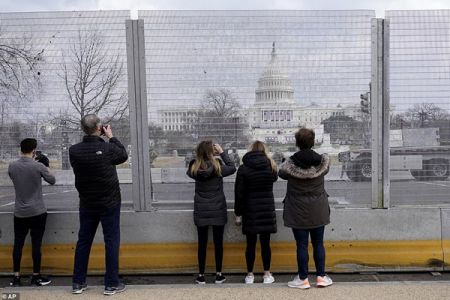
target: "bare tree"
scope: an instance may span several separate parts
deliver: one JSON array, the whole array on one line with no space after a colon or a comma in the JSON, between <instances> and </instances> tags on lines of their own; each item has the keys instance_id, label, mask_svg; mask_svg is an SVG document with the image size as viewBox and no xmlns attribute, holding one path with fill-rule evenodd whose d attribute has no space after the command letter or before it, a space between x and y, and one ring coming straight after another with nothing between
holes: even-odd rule
<instances>
[{"instance_id":1,"label":"bare tree","mask_svg":"<svg viewBox=\"0 0 450 300\"><path fill-rule=\"evenodd\" d=\"M202 109L212 115L216 117L221 117L226 118L230 117L237 116L238 112L241 107L234 96L230 90L226 89L219 89L217 90L207 90L204 97L204 101L202 104Z\"/></svg>"},{"instance_id":2,"label":"bare tree","mask_svg":"<svg viewBox=\"0 0 450 300\"><path fill-rule=\"evenodd\" d=\"M236 146L239 144L245 144L248 140L244 133L246 125L246 121L240 114L241 106L229 89L219 89L217 90L210 90L206 91L203 102L201 107L201 111L198 115L198 120L196 126L196 135L200 139L212 139L223 144L233 144Z\"/></svg>"},{"instance_id":3,"label":"bare tree","mask_svg":"<svg viewBox=\"0 0 450 300\"><path fill-rule=\"evenodd\" d=\"M1 27L0 29L0 124L3 129L6 116L10 113L10 108L18 108L25 103L31 102L35 94L39 92L41 87L40 80L40 72L38 69L39 62L41 61L44 50L36 51L33 46L32 39L28 37L14 38L3 38L1 35Z\"/></svg>"},{"instance_id":4,"label":"bare tree","mask_svg":"<svg viewBox=\"0 0 450 300\"><path fill-rule=\"evenodd\" d=\"M431 122L445 119L448 117L448 113L445 110L433 103L423 103L419 104L416 104L406 112L406 116L412 124L415 123L420 127L424 127Z\"/></svg>"},{"instance_id":5,"label":"bare tree","mask_svg":"<svg viewBox=\"0 0 450 300\"><path fill-rule=\"evenodd\" d=\"M410 118L408 117L406 113L391 113L390 116L390 129L399 129L408 128L411 126L410 122Z\"/></svg>"},{"instance_id":6,"label":"bare tree","mask_svg":"<svg viewBox=\"0 0 450 300\"><path fill-rule=\"evenodd\" d=\"M123 62L118 54L111 56L105 47L103 39L98 31L83 32L79 30L76 42L70 47L70 57L64 57L64 61L61 67L62 71L60 75L64 82L65 89L69 99L69 107L65 113L61 117L61 121L73 128L78 128L79 121L83 116L93 113L101 116L104 122L109 122L113 120L120 120L126 113L128 109L128 103L125 92L118 89L118 84L122 78L124 73Z\"/></svg>"}]
</instances>

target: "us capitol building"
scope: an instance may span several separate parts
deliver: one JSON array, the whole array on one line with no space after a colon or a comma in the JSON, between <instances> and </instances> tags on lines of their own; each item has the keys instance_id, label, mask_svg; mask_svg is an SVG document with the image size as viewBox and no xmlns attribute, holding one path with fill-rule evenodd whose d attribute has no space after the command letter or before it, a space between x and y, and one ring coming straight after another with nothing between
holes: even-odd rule
<instances>
[{"instance_id":1,"label":"us capitol building","mask_svg":"<svg viewBox=\"0 0 450 300\"><path fill-rule=\"evenodd\" d=\"M255 101L253 106L247 110L243 109L241 112L241 118L246 118L249 125L248 130L248 134L252 140L259 140L270 143L277 143L286 144L295 143L294 133L301 127L306 127L314 129L316 134L316 142L323 142L323 128L322 121L332 116L346 115L356 119L361 119L361 114L359 106L343 107L339 104L334 107L324 107L317 104L313 103L308 106L302 106L298 104L294 97L294 91L290 79L283 71L279 63L274 42L272 47L271 58L258 80L258 86L255 91ZM160 110L158 112L160 123L164 131L181 131L191 129L197 117L196 109L192 107L187 108L179 107L180 108Z\"/></svg>"}]
</instances>

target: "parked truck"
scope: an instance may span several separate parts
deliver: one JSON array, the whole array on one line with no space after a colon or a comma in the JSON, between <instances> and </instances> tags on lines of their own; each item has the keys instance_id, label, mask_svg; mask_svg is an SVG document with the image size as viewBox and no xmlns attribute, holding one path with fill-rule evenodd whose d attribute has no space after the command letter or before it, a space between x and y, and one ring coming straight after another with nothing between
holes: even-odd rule
<instances>
[{"instance_id":1,"label":"parked truck","mask_svg":"<svg viewBox=\"0 0 450 300\"><path fill-rule=\"evenodd\" d=\"M418 128L412 129L391 130L390 135L390 170L398 170L409 171L414 178L421 181L430 180L446 180L450 174L449 168L450 156L450 146L444 146L440 145L439 132L439 128ZM347 177L353 181L370 181L372 176L371 155L371 149L357 149L338 153L338 160L342 163L342 174L346 173Z\"/></svg>"}]
</instances>

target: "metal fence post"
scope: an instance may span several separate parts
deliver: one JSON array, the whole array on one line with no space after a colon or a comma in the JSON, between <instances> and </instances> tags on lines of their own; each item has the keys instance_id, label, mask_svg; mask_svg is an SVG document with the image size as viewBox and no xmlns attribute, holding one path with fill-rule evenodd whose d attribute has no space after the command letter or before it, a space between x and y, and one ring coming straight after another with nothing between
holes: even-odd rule
<instances>
[{"instance_id":1,"label":"metal fence post","mask_svg":"<svg viewBox=\"0 0 450 300\"><path fill-rule=\"evenodd\" d=\"M149 139L148 122L145 58L144 20L126 20L127 59L128 81L128 93L130 108L130 126L132 141L132 181L133 179L132 191L134 207L136 211L148 211L152 209L151 171L149 156Z\"/></svg>"},{"instance_id":2,"label":"metal fence post","mask_svg":"<svg viewBox=\"0 0 450 300\"><path fill-rule=\"evenodd\" d=\"M382 100L383 109L382 111L383 115L382 119L383 129L382 137L383 141L383 155L382 159L383 167L382 181L383 187L383 208L389 208L390 204L390 96L389 63L390 59L389 38L389 33L390 31L389 20L384 19L383 22L383 82L383 102Z\"/></svg>"},{"instance_id":3,"label":"metal fence post","mask_svg":"<svg viewBox=\"0 0 450 300\"><path fill-rule=\"evenodd\" d=\"M389 49L387 40L388 40L388 23L383 19L372 19L371 75L371 123L372 173L372 208L386 208L389 206L390 192L390 185L389 168L390 162L389 158L390 154L389 142L390 126L389 110L388 69L388 57Z\"/></svg>"}]
</instances>

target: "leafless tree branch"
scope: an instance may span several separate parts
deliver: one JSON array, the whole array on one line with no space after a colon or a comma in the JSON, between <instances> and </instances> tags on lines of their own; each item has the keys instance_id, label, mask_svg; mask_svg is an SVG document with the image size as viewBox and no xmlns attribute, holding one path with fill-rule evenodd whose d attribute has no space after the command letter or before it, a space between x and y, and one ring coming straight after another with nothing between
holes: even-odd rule
<instances>
[{"instance_id":1,"label":"leafless tree branch","mask_svg":"<svg viewBox=\"0 0 450 300\"><path fill-rule=\"evenodd\" d=\"M65 85L70 104L68 111L64 115L65 121L78 127L79 121L84 115L92 113L100 115L105 122L122 119L128 109L128 103L125 92L118 90L118 84L124 75L123 64L119 55L111 56L105 48L102 37L98 31L84 32L79 31L76 42L71 48L70 57L64 57L64 62L61 68L61 76L64 80Z\"/></svg>"},{"instance_id":2,"label":"leafless tree branch","mask_svg":"<svg viewBox=\"0 0 450 300\"><path fill-rule=\"evenodd\" d=\"M420 127L424 127L427 123L442 120L448 118L448 113L443 109L437 105L433 103L419 103L421 104L416 104L405 113L405 118L412 122L417 123Z\"/></svg>"},{"instance_id":3,"label":"leafless tree branch","mask_svg":"<svg viewBox=\"0 0 450 300\"><path fill-rule=\"evenodd\" d=\"M38 65L42 59L44 50L38 51L34 49L31 38L24 37L19 39L8 38L3 36L0 27L0 87L1 125L3 125L4 118L11 107L18 107L25 102L31 102L34 95L38 93L41 87L40 80L40 73L38 69Z\"/></svg>"}]
</instances>

